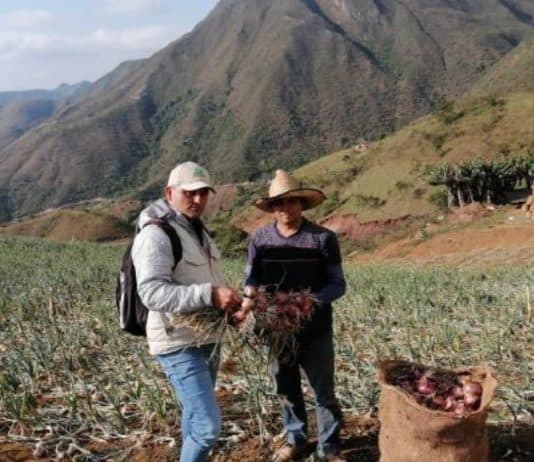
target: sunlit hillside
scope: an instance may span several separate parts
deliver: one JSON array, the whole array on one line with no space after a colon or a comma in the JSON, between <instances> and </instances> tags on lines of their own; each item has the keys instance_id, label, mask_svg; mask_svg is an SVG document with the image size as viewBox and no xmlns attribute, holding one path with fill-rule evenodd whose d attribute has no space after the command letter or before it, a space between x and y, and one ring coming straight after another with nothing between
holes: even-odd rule
<instances>
[{"instance_id":1,"label":"sunlit hillside","mask_svg":"<svg viewBox=\"0 0 534 462\"><path fill-rule=\"evenodd\" d=\"M433 198L441 188L428 185L427 170L428 166L446 163L458 163L479 158L489 161L501 159L508 156L518 156L534 150L534 93L524 93L501 98L490 97L459 100L433 115L419 119L386 139L372 144L368 150L363 152L355 148L333 153L296 170L296 174L306 182L324 188L328 195L337 199L331 201L329 209L321 212L356 213L362 221L403 216L407 214L418 215L438 212L439 208Z\"/></svg>"}]
</instances>

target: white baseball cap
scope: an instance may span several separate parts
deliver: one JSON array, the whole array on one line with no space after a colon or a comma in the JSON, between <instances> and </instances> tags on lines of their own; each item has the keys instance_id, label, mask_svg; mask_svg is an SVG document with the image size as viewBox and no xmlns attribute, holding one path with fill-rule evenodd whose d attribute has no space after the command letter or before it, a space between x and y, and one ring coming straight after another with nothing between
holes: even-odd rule
<instances>
[{"instance_id":1,"label":"white baseball cap","mask_svg":"<svg viewBox=\"0 0 534 462\"><path fill-rule=\"evenodd\" d=\"M208 188L215 193L214 189L210 183L210 177L208 171L203 167L191 161L187 161L176 166L170 173L167 184L168 187L179 187L184 190L188 191L192 191L204 188Z\"/></svg>"}]
</instances>

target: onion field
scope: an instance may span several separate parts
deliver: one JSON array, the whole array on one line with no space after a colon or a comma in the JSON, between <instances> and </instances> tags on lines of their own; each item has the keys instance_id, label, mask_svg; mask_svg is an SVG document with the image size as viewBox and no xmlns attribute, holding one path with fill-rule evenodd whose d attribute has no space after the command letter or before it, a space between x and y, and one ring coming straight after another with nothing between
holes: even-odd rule
<instances>
[{"instance_id":1,"label":"onion field","mask_svg":"<svg viewBox=\"0 0 534 462\"><path fill-rule=\"evenodd\" d=\"M26 449L35 460L136 460L133 455L157 447L167 455L175 451L179 412L167 381L147 352L145 341L119 331L114 302L115 281L123 246L74 242L61 244L38 239L0 236L0 446L16 444ZM488 268L420 268L373 265L358 267L347 262L344 266L348 284L347 294L335 304L335 331L337 358L337 394L346 416L375 416L379 393L376 377L378 359L401 358L426 364L455 367L488 364L494 371L499 384L489 421L534 426L534 266ZM223 434L214 460L229 460L232 449L253 438L268 446L279 430L278 409L262 352L248 347L236 332L228 331L224 339L223 360L218 386L223 412ZM241 288L245 259L224 262L229 284Z\"/></svg>"}]
</instances>

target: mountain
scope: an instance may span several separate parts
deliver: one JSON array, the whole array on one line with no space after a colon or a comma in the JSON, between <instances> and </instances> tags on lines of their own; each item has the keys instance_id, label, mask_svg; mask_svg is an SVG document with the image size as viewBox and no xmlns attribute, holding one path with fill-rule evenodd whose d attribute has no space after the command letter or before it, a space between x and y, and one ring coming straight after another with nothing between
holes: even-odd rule
<instances>
[{"instance_id":1,"label":"mountain","mask_svg":"<svg viewBox=\"0 0 534 462\"><path fill-rule=\"evenodd\" d=\"M54 100L50 99L24 99L9 102L0 108L0 146L7 146L18 138L35 125L50 117L56 109L56 104Z\"/></svg>"},{"instance_id":2,"label":"mountain","mask_svg":"<svg viewBox=\"0 0 534 462\"><path fill-rule=\"evenodd\" d=\"M506 55L493 66L486 73L469 91L470 96L485 96L489 95L498 96L506 96L512 93L534 93L534 35L523 42L512 51Z\"/></svg>"},{"instance_id":3,"label":"mountain","mask_svg":"<svg viewBox=\"0 0 534 462\"><path fill-rule=\"evenodd\" d=\"M378 139L463 92L496 62L520 44L534 29L534 4L529 0L222 0L194 30L146 60L137 61L92 85L82 98L62 107L51 117L0 150L0 221L69 201L139 189L144 195L156 195L167 172L177 161L192 159L207 165L218 183L269 176L276 167L292 168L361 139Z\"/></svg>"},{"instance_id":4,"label":"mountain","mask_svg":"<svg viewBox=\"0 0 534 462\"><path fill-rule=\"evenodd\" d=\"M65 83L59 85L56 89L50 90L42 90L38 89L34 90L8 91L0 92L0 107L3 107L12 102L32 101L39 100L56 101L62 99L68 98L81 93L90 86L89 82L85 81L70 85Z\"/></svg>"},{"instance_id":5,"label":"mountain","mask_svg":"<svg viewBox=\"0 0 534 462\"><path fill-rule=\"evenodd\" d=\"M297 169L295 173L304 183L317 185L325 190L329 200L315 212L315 218L321 218L328 214L354 214L363 222L374 220L385 220L411 215L433 217L443 213L438 199L445 193L445 187L430 186L428 179L428 167L444 164L460 164L478 159L488 162L497 161L534 152L534 83L532 77L534 69L534 35L489 69L486 75L478 81L463 95L434 113L415 120L385 139L372 143L366 151L355 147L332 153ZM258 217L246 208L238 216L237 223L241 225Z\"/></svg>"},{"instance_id":6,"label":"mountain","mask_svg":"<svg viewBox=\"0 0 534 462\"><path fill-rule=\"evenodd\" d=\"M89 82L83 82L73 85L63 84L53 90L35 90L4 92L0 92L0 148L6 146L21 136L30 129L53 115L57 108L74 100L81 97L89 86Z\"/></svg>"}]
</instances>

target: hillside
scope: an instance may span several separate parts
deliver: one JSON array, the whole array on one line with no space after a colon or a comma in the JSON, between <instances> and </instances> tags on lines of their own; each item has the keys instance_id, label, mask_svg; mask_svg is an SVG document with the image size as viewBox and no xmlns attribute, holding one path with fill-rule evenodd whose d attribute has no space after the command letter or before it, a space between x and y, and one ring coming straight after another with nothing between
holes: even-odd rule
<instances>
[{"instance_id":1,"label":"hillside","mask_svg":"<svg viewBox=\"0 0 534 462\"><path fill-rule=\"evenodd\" d=\"M376 220L386 220L409 216L433 216L443 213L441 200L445 192L444 188L428 185L427 166L461 162L478 158L490 161L534 151L534 93L517 93L508 97L496 99L492 97L460 99L443 110L417 120L383 140L371 144L367 151L355 147L335 152L296 169L294 173L304 184L316 186L324 190L328 199L310 214L315 219L322 219L330 215L350 214L361 223ZM236 211L233 222L249 231L264 221L262 213L244 205ZM248 203L266 191L266 184L257 187Z\"/></svg>"},{"instance_id":2,"label":"hillside","mask_svg":"<svg viewBox=\"0 0 534 462\"><path fill-rule=\"evenodd\" d=\"M19 100L10 102L0 107L0 146L7 146L18 138L35 125L38 124L52 115L56 108L56 104L54 100L50 99L32 99L28 100Z\"/></svg>"},{"instance_id":3,"label":"hillside","mask_svg":"<svg viewBox=\"0 0 534 462\"><path fill-rule=\"evenodd\" d=\"M428 234L426 226L444 215L443 204L445 188L428 185L427 167L445 163L460 163L478 158L488 161L503 159L534 151L534 93L529 71L534 63L533 37L490 69L486 78L475 84L463 97L445 105L437 112L414 121L389 137L371 144L369 148L358 146L332 153L295 170L295 175L306 184L321 187L329 197L325 203L308 215L355 242L345 244L347 252L378 249L368 254L370 258L399 258L420 244L418 235ZM258 184L255 189L249 190L247 199L239 204L232 223L249 231L271 219L252 207L245 206L267 191L266 184ZM522 238L517 237L506 244L501 243L502 253L492 251L491 239L486 239L487 250L489 260L500 261L517 252L523 255ZM480 229L493 226L496 222L474 219L474 225ZM496 243L502 228L488 230ZM448 247L437 242L432 252L442 252ZM454 257L444 259L451 262L467 249L459 249ZM533 224L528 220L524 233L531 233ZM445 220L444 240L448 239L450 231ZM453 234L449 237L456 242L460 239ZM500 217L501 226L506 222L506 217ZM507 212L513 214L513 207Z\"/></svg>"},{"instance_id":4,"label":"hillside","mask_svg":"<svg viewBox=\"0 0 534 462\"><path fill-rule=\"evenodd\" d=\"M0 151L13 141L22 136L25 132L52 116L57 108L74 100L81 97L89 86L89 82L83 82L73 85L63 84L53 90L37 90L4 92L0 92Z\"/></svg>"},{"instance_id":5,"label":"hillside","mask_svg":"<svg viewBox=\"0 0 534 462\"><path fill-rule=\"evenodd\" d=\"M354 148L337 152L304 166L296 171L303 179L309 178L321 184L344 204L332 207L338 211L355 211L364 219L383 219L407 214L435 212L439 209L430 200L437 188L428 186L425 170L427 165L447 163L457 163L477 158L492 160L534 151L534 81L530 77L534 68L534 36L524 43L491 68L486 76L479 81L460 98L443 106L441 110L412 122L391 136L371 145L369 151L361 152Z\"/></svg>"},{"instance_id":6,"label":"hillside","mask_svg":"<svg viewBox=\"0 0 534 462\"><path fill-rule=\"evenodd\" d=\"M470 89L469 94L473 96L489 95L500 96L505 96L511 93L517 93L534 92L534 49L534 36L531 36L510 53L500 60Z\"/></svg>"},{"instance_id":7,"label":"hillside","mask_svg":"<svg viewBox=\"0 0 534 462\"><path fill-rule=\"evenodd\" d=\"M528 0L472 0L467 3L447 0L406 0L402 2L299 0L222 0L207 18L191 32L148 59L124 66L110 78L106 77L87 90L83 99L76 99L46 121L0 149L0 221L60 204L103 195L114 195L138 188L147 198L159 189L166 172L177 160L192 159L208 165L218 183L268 177L277 165L292 169L327 152L354 144L359 138L377 139L463 92L492 65L522 42L534 29L534 5Z\"/></svg>"},{"instance_id":8,"label":"hillside","mask_svg":"<svg viewBox=\"0 0 534 462\"><path fill-rule=\"evenodd\" d=\"M108 214L102 214L81 210L58 210L48 212L23 222L0 226L0 234L5 234L17 236L31 236L44 238L57 241L69 241L73 240L98 242L125 239L131 236L133 229L122 221Z\"/></svg>"}]
</instances>

